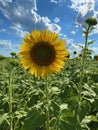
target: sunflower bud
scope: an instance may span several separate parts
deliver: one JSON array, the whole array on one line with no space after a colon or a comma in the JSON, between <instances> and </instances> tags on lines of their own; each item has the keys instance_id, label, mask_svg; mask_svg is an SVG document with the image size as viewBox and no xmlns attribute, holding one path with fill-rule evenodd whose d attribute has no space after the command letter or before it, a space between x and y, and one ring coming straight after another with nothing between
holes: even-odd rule
<instances>
[{"instance_id":1,"label":"sunflower bud","mask_svg":"<svg viewBox=\"0 0 98 130\"><path fill-rule=\"evenodd\" d=\"M90 26L96 25L97 23L97 22L96 18L91 17L87 19L86 18L86 23Z\"/></svg>"}]
</instances>

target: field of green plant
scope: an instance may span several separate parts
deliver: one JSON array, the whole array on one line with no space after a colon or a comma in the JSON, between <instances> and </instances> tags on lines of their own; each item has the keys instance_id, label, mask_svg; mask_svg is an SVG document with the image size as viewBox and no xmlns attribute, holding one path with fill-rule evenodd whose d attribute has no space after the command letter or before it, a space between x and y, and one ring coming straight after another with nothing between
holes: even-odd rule
<instances>
[{"instance_id":1,"label":"field of green plant","mask_svg":"<svg viewBox=\"0 0 98 130\"><path fill-rule=\"evenodd\" d=\"M98 130L98 61L92 60L87 60L84 70L83 79L82 84L80 80L81 72L81 60L79 59L70 59L65 63L65 67L63 68L61 72L52 77L52 76L42 79L38 79L31 75L25 70L22 67L19 61L19 59L11 58L7 58L4 60L0 61L0 130L45 130L46 123L48 123L50 128L50 130Z\"/></svg>"}]
</instances>

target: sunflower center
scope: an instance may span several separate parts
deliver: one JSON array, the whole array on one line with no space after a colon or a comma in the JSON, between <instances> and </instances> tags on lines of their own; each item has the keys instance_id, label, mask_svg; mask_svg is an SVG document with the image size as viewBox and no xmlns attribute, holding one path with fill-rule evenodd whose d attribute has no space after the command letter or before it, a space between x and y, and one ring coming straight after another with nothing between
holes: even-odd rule
<instances>
[{"instance_id":1,"label":"sunflower center","mask_svg":"<svg viewBox=\"0 0 98 130\"><path fill-rule=\"evenodd\" d=\"M34 62L39 65L44 66L50 65L54 60L55 58L55 50L53 46L47 43L39 43L35 45L34 45L31 51L31 56Z\"/></svg>"}]
</instances>

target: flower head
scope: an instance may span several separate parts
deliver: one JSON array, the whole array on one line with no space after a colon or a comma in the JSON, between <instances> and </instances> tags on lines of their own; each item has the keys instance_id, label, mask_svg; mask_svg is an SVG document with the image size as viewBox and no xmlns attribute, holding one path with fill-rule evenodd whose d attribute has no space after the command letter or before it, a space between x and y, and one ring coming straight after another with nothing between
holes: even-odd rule
<instances>
[{"instance_id":1,"label":"flower head","mask_svg":"<svg viewBox=\"0 0 98 130\"><path fill-rule=\"evenodd\" d=\"M23 43L20 47L20 51L19 55L21 56L21 62L24 68L29 70L28 71L28 72L35 75L35 76L39 78L42 77L47 77L49 75L53 75L54 73L58 73L64 65L66 59L68 59L67 54L68 56L68 53L65 46L65 41L63 40L59 40L58 38L58 34L48 31L44 30L40 31L36 30L34 30L31 35L27 33L26 38L23 39Z\"/></svg>"},{"instance_id":2,"label":"flower head","mask_svg":"<svg viewBox=\"0 0 98 130\"><path fill-rule=\"evenodd\" d=\"M86 18L86 23L90 26L96 25L97 23L97 22L96 18L91 17L87 19Z\"/></svg>"}]
</instances>

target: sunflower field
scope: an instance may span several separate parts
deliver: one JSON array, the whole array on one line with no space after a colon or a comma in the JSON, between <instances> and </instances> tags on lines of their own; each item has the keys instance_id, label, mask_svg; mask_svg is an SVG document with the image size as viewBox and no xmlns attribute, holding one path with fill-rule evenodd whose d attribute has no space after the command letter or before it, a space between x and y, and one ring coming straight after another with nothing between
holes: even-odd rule
<instances>
[{"instance_id":1,"label":"sunflower field","mask_svg":"<svg viewBox=\"0 0 98 130\"><path fill-rule=\"evenodd\" d=\"M87 62L84 76L82 85L81 98L80 97L79 91L80 63L81 61L77 59L72 60L68 60L64 68L60 73L53 77L49 77L45 80L46 79L40 79L40 80L29 74L22 68L18 60L19 59L8 58L0 62L0 116L0 130L10 130L10 125L12 125L13 130L45 130L45 122L47 117L46 112L47 109L49 109L49 119L51 130L66 130L64 129L71 130L98 130L98 61L90 60ZM45 93L47 86L48 88L48 95L47 95L49 98L48 103Z\"/></svg>"},{"instance_id":2,"label":"sunflower field","mask_svg":"<svg viewBox=\"0 0 98 130\"><path fill-rule=\"evenodd\" d=\"M17 57L14 52L11 53L12 57L5 57L1 56L0 61L0 130L98 130L98 60L90 58L89 45L95 41L88 41L89 34L93 28L93 25L96 25L97 23L96 19L92 18L89 18L85 21L88 25L84 31L85 41L84 46L82 46L82 50L80 56L72 59L69 56L67 51L64 47L64 40L58 40L58 34L52 33L45 31L34 31L32 35L28 34L20 48L20 53ZM74 55L77 53L75 50ZM21 55L21 57L18 56Z\"/></svg>"}]
</instances>

